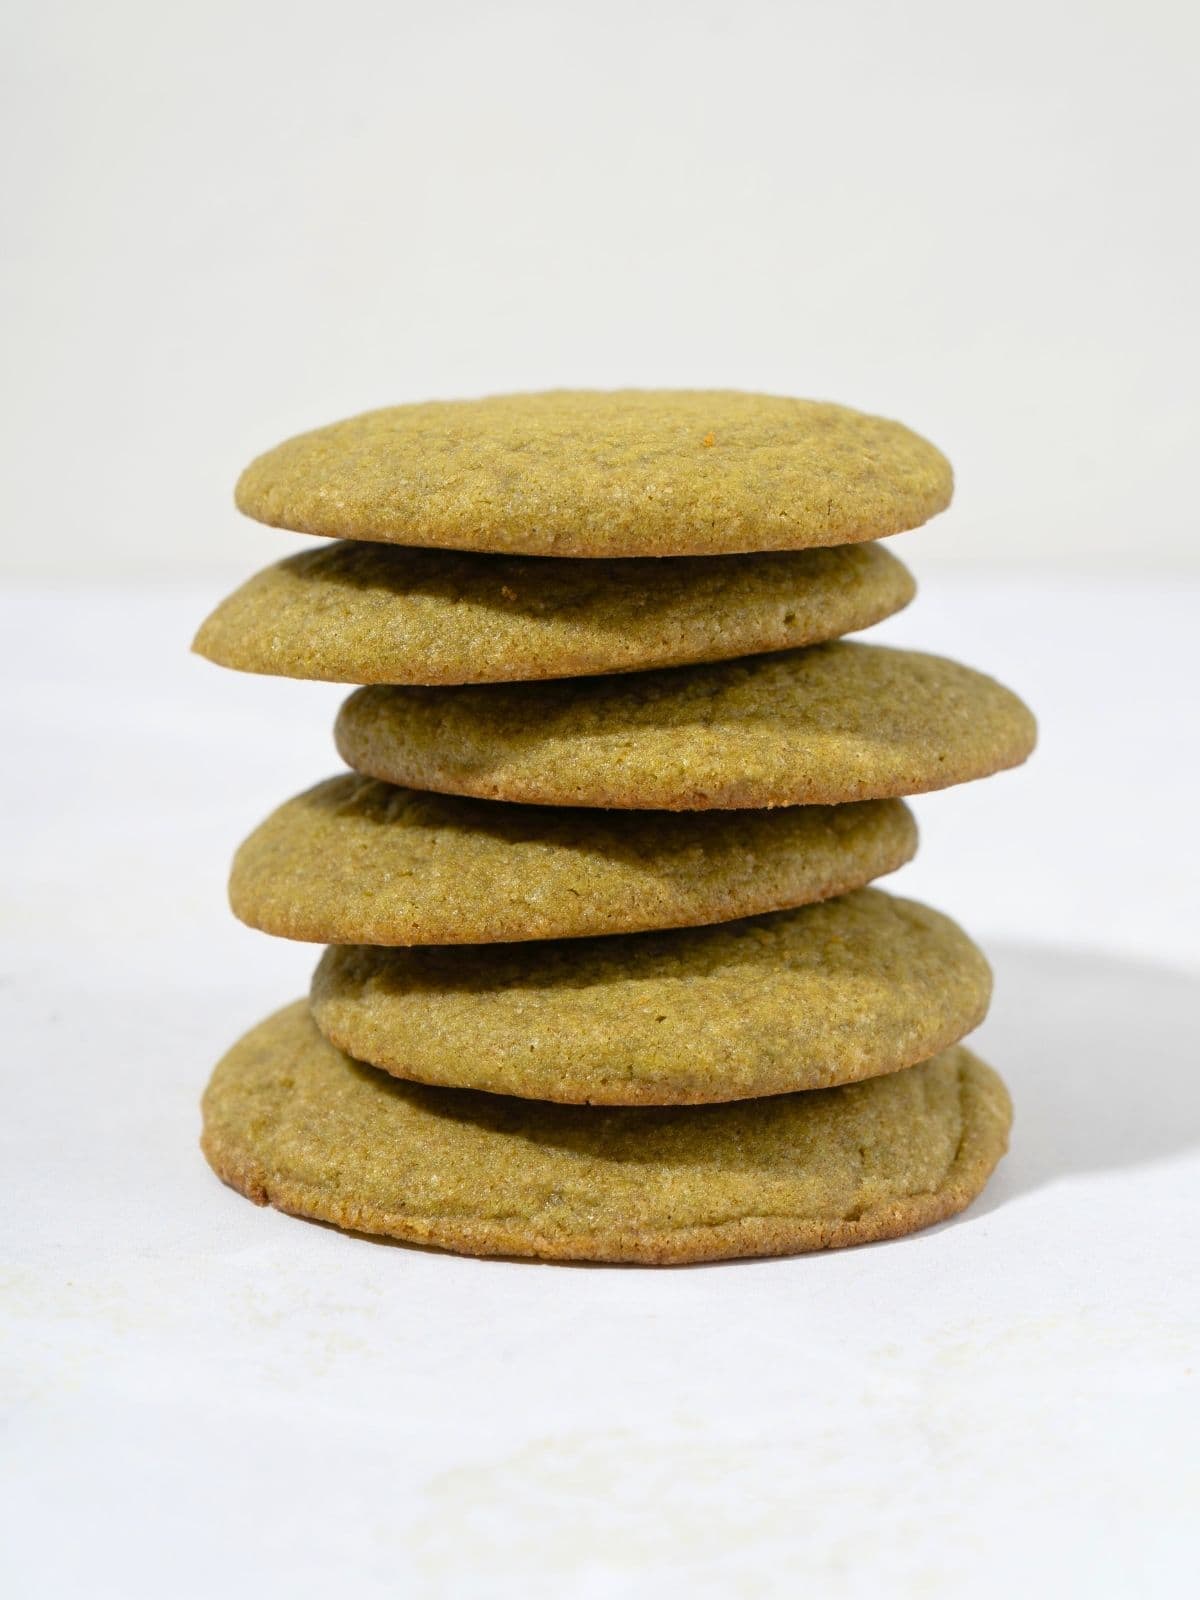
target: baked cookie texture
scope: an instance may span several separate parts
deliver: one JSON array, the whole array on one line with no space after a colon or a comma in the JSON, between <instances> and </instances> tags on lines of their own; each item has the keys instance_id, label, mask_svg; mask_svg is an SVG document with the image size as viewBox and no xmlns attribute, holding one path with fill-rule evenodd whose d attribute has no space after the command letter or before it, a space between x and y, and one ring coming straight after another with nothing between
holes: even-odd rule
<instances>
[{"instance_id":1,"label":"baked cookie texture","mask_svg":"<svg viewBox=\"0 0 1200 1600\"><path fill-rule=\"evenodd\" d=\"M833 404L734 391L651 391L556 391L399 406L370 412L292 438L254 460L238 481L235 500L243 513L274 526L333 537L524 555L602 557L711 555L808 548L871 540L917 526L948 505L953 487L950 465L932 445L902 425Z\"/></svg>"},{"instance_id":2,"label":"baked cookie texture","mask_svg":"<svg viewBox=\"0 0 1200 1600\"><path fill-rule=\"evenodd\" d=\"M869 544L741 557L614 561L554 560L339 542L305 551L255 575L219 605L197 633L193 649L216 663L249 672L358 684L458 684L612 673L743 656L832 639L871 625L907 605L916 589L906 568L881 546Z\"/></svg>"},{"instance_id":3,"label":"baked cookie texture","mask_svg":"<svg viewBox=\"0 0 1200 1600\"><path fill-rule=\"evenodd\" d=\"M472 1254L658 1264L793 1253L902 1235L961 1211L980 1191L1006 1147L1012 1109L1002 1081L959 1042L986 1014L992 978L984 957L957 924L925 906L864 887L914 855L916 826L901 798L984 776L1025 760L1037 737L1029 709L993 679L933 656L842 641L909 602L913 579L879 541L943 510L954 487L946 458L909 428L838 405L731 391L566 391L389 407L295 437L251 463L236 488L243 512L322 540L250 578L202 623L193 648L213 661L245 671L360 685L338 715L337 746L352 769L281 805L238 849L228 887L235 914L268 933L325 944L308 997L254 1027L218 1064L204 1098L203 1150L217 1174L255 1201L351 1230Z\"/></svg>"},{"instance_id":4,"label":"baked cookie texture","mask_svg":"<svg viewBox=\"0 0 1200 1600\"><path fill-rule=\"evenodd\" d=\"M204 1098L203 1149L217 1174L254 1201L351 1229L474 1254L662 1264L791 1253L899 1236L949 1217L977 1196L1006 1146L1012 1108L999 1076L959 1046L915 1067L837 1088L702 1107L604 1109L560 1105L406 1083L350 1060L322 1038L301 1001L278 1013L247 1034L218 1064Z\"/></svg>"},{"instance_id":5,"label":"baked cookie texture","mask_svg":"<svg viewBox=\"0 0 1200 1600\"><path fill-rule=\"evenodd\" d=\"M715 926L621 937L491 947L391 949L368 946L330 947L314 975L311 999L314 1021L329 1041L350 1055L407 1079L553 1101L615 1105L696 1104L822 1088L906 1068L953 1045L983 1020L991 993L991 973L981 953L953 921L920 904L868 889L791 911Z\"/></svg>"},{"instance_id":6,"label":"baked cookie texture","mask_svg":"<svg viewBox=\"0 0 1200 1600\"><path fill-rule=\"evenodd\" d=\"M574 937L711 923L799 905L845 892L901 865L916 851L916 827L909 810L896 800L841 807L671 816L499 805L407 790L346 773L318 785L283 805L252 834L235 855L229 895L235 915L253 927L289 938L336 944L468 944Z\"/></svg>"},{"instance_id":7,"label":"baked cookie texture","mask_svg":"<svg viewBox=\"0 0 1200 1600\"><path fill-rule=\"evenodd\" d=\"M420 789L534 804L673 810L819 805L916 794L985 776L1023 761L1035 746L1036 726L1028 707L992 678L937 656L842 641L794 652L619 677L563 680L537 685L495 685L450 689L375 687L359 689L343 706L335 728L339 752L350 766L370 776Z\"/></svg>"}]
</instances>

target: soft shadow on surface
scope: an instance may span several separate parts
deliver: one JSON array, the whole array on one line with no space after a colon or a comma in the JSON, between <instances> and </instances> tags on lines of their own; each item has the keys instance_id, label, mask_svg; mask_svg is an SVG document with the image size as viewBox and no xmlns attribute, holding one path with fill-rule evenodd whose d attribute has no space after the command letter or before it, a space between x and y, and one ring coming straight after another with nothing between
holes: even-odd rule
<instances>
[{"instance_id":1,"label":"soft shadow on surface","mask_svg":"<svg viewBox=\"0 0 1200 1600\"><path fill-rule=\"evenodd\" d=\"M973 1212L989 1211L1015 1196L1060 1179L1151 1164L1184 1152L1200 1143L1200 979L1192 972L1115 954L1072 947L984 942L995 971L995 994L987 1023L966 1042L1005 1077L1015 1103L1011 1150Z\"/></svg>"}]
</instances>

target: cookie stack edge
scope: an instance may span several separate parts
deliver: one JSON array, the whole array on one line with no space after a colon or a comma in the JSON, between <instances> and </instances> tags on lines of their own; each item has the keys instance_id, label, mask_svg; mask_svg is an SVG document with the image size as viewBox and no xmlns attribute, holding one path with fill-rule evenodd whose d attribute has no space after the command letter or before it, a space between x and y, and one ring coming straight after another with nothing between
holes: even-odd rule
<instances>
[{"instance_id":1,"label":"cookie stack edge","mask_svg":"<svg viewBox=\"0 0 1200 1600\"><path fill-rule=\"evenodd\" d=\"M352 542L320 545L249 580L202 625L195 648L224 666L361 685L338 717L338 749L354 770L284 804L237 852L230 899L242 920L275 934L327 943L310 997L258 1025L221 1060L205 1095L203 1149L218 1175L255 1200L346 1227L478 1254L659 1263L800 1251L907 1233L968 1205L1005 1149L1011 1109L1001 1080L958 1042L987 1011L991 973L965 933L936 911L865 886L912 856L916 830L901 797L986 775L1025 759L1036 737L1028 709L993 680L939 658L834 640L905 605L915 589L904 567L873 540L921 522L950 500L945 458L908 429L835 406L718 391L525 396L391 409L303 436L258 459L239 480L238 504L262 521Z\"/></svg>"}]
</instances>

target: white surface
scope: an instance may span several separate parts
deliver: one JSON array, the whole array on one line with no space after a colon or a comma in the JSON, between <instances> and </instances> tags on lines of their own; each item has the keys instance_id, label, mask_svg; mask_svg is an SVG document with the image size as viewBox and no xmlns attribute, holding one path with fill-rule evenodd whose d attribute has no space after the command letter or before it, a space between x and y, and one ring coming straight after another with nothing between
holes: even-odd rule
<instances>
[{"instance_id":1,"label":"white surface","mask_svg":"<svg viewBox=\"0 0 1200 1600\"><path fill-rule=\"evenodd\" d=\"M0 262L0 436L7 448L3 567L28 573L176 575L277 546L228 515L235 470L284 436L369 407L405 400L557 385L729 385L830 398L905 419L945 448L961 477L957 509L911 543L913 559L1074 566L1081 560L1198 567L1193 444L1200 430L1198 189L1200 10L1191 0L906 0L609 0L601 6L546 0L204 0L5 0L0 129L6 247Z\"/></svg>"},{"instance_id":2,"label":"white surface","mask_svg":"<svg viewBox=\"0 0 1200 1600\"><path fill-rule=\"evenodd\" d=\"M197 1150L197 1098L213 1061L239 1031L302 990L316 952L239 929L222 905L230 849L269 806L334 767L327 731L339 690L225 675L183 653L213 590L20 592L5 603L5 791L3 1228L8 1332L0 1571L12 1596L172 1600L356 1597L863 1596L1184 1595L1195 1573L1200 1116L1193 644L1199 588L941 579L878 635L957 653L1010 679L1040 710L1044 745L1025 771L917 802L925 840L918 862L891 881L959 915L996 959L998 998L978 1044L1010 1080L1018 1109L1013 1148L983 1200L961 1219L910 1240L807 1259L658 1271L482 1262L365 1241L252 1207L211 1177Z\"/></svg>"}]
</instances>

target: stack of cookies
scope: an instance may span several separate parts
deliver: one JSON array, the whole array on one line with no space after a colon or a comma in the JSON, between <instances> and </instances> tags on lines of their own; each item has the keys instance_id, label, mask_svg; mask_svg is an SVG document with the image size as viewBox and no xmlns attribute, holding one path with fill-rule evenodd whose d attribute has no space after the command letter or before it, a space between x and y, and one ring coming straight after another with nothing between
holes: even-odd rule
<instances>
[{"instance_id":1,"label":"stack of cookies","mask_svg":"<svg viewBox=\"0 0 1200 1600\"><path fill-rule=\"evenodd\" d=\"M237 486L240 509L271 525L332 538L251 578L202 625L195 648L226 667L357 685L337 718L337 747L350 769L283 804L239 849L230 881L234 913L266 933L325 944L308 996L255 1027L219 1063L205 1097L203 1149L217 1174L255 1201L345 1227L472 1253L661 1263L792 1252L900 1235L958 1212L979 1192L1006 1146L1011 1107L999 1077L959 1042L986 1014L990 969L968 937L941 913L866 885L914 855L916 827L902 798L1010 768L1033 749L1034 719L1014 695L987 677L938 657L841 640L906 605L914 583L877 539L917 525L949 504L952 473L938 450L902 426L834 405L727 392L560 393L379 410L292 440L254 461Z\"/></svg>"}]
</instances>

